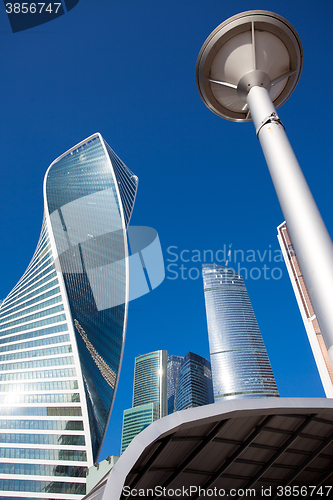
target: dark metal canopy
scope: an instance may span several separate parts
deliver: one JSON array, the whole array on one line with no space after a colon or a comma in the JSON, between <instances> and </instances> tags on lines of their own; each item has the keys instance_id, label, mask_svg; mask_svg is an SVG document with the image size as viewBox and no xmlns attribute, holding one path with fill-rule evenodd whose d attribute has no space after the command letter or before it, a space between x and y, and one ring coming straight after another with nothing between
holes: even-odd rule
<instances>
[{"instance_id":1,"label":"dark metal canopy","mask_svg":"<svg viewBox=\"0 0 333 500\"><path fill-rule=\"evenodd\" d=\"M268 398L264 399L228 401L203 407L182 411L157 421L136 437L111 471L102 499L138 498L138 490L149 490L145 498L180 498L179 491L188 491L180 497L195 500L206 497L199 494L199 487L203 490L225 490L225 496L240 498L245 497L245 490L252 490L252 496L262 497L262 491L271 488L269 498L278 498L287 486L295 487L301 497L301 491L316 498L315 493L322 486L323 498L333 498L333 399L299 399ZM167 493L166 497L159 495L163 487ZM132 496L127 494L132 490L136 493ZM121 494L123 486L126 493Z\"/></svg>"}]
</instances>

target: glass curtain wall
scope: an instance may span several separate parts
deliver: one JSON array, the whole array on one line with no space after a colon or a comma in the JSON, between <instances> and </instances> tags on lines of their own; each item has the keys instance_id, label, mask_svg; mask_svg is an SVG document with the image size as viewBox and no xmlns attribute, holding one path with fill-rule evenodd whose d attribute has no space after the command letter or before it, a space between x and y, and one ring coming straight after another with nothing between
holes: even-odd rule
<instances>
[{"instance_id":1,"label":"glass curtain wall","mask_svg":"<svg viewBox=\"0 0 333 500\"><path fill-rule=\"evenodd\" d=\"M16 491L19 498L46 498L80 499L85 493L85 470L96 460L103 441L114 398L121 363L127 316L128 278L126 229L129 222L136 194L138 179L111 150L99 134L94 134L53 162L46 174L44 184L45 209L40 238L34 255L24 275L0 306L0 497L14 499Z\"/></svg>"}]
</instances>

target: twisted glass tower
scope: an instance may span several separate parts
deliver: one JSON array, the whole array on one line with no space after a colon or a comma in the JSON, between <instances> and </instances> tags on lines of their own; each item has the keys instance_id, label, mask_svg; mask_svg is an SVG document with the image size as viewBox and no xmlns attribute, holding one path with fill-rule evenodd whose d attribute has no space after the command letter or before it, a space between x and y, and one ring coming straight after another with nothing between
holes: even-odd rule
<instances>
[{"instance_id":1,"label":"twisted glass tower","mask_svg":"<svg viewBox=\"0 0 333 500\"><path fill-rule=\"evenodd\" d=\"M44 183L44 216L40 238L34 255L22 278L1 304L0 315L0 498L59 499L80 499L85 493L85 470L95 462L101 448L113 404L122 357L127 318L128 284L128 254L126 232L135 200L138 179L119 159L99 134L94 134L54 161L46 173Z\"/></svg>"},{"instance_id":2,"label":"twisted glass tower","mask_svg":"<svg viewBox=\"0 0 333 500\"><path fill-rule=\"evenodd\" d=\"M275 379L263 340L242 276L236 273L233 269L213 264L203 264L203 277L211 361L214 396L215 402L227 399L266 397L275 397L279 395Z\"/></svg>"}]
</instances>

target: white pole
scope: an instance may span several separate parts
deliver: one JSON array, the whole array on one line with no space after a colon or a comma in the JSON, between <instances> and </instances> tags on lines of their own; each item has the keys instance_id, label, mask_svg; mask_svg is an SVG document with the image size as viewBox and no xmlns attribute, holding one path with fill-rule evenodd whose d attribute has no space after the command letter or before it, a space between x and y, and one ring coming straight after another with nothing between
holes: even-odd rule
<instances>
[{"instance_id":1,"label":"white pole","mask_svg":"<svg viewBox=\"0 0 333 500\"><path fill-rule=\"evenodd\" d=\"M247 101L257 133L274 185L294 248L327 349L333 366L333 244L295 155L290 144L282 124L278 118L275 108L266 89L255 85L248 93Z\"/></svg>"}]
</instances>

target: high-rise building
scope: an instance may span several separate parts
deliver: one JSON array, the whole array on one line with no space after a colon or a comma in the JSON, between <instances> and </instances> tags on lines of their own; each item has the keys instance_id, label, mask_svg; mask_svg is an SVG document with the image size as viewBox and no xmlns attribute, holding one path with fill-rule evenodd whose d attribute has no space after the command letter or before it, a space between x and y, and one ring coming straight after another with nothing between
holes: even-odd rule
<instances>
[{"instance_id":1,"label":"high-rise building","mask_svg":"<svg viewBox=\"0 0 333 500\"><path fill-rule=\"evenodd\" d=\"M163 350L157 351L135 357L135 363L133 393L133 407L124 411L121 450L122 454L135 436L154 421L167 415L167 351Z\"/></svg>"},{"instance_id":2,"label":"high-rise building","mask_svg":"<svg viewBox=\"0 0 333 500\"><path fill-rule=\"evenodd\" d=\"M301 271L299 265L285 221L278 228L278 239L289 275L296 298L314 357L325 393L328 398L333 398L333 368L316 318L308 291Z\"/></svg>"},{"instance_id":3,"label":"high-rise building","mask_svg":"<svg viewBox=\"0 0 333 500\"><path fill-rule=\"evenodd\" d=\"M147 427L154 421L159 419L159 403L149 403L142 405L124 410L123 417L123 425L121 447L121 454L122 454L134 438L137 435Z\"/></svg>"},{"instance_id":4,"label":"high-rise building","mask_svg":"<svg viewBox=\"0 0 333 500\"><path fill-rule=\"evenodd\" d=\"M167 351L160 350L147 354L141 355L135 358L134 384L133 391L133 407L139 406L143 404L154 403L159 403L159 418L164 417L167 413L166 397L167 391Z\"/></svg>"},{"instance_id":5,"label":"high-rise building","mask_svg":"<svg viewBox=\"0 0 333 500\"><path fill-rule=\"evenodd\" d=\"M275 379L259 327L242 276L236 273L233 269L214 264L203 264L203 272L204 290L208 330L214 394L215 403L226 399L244 398L273 397L279 395Z\"/></svg>"},{"instance_id":6,"label":"high-rise building","mask_svg":"<svg viewBox=\"0 0 333 500\"><path fill-rule=\"evenodd\" d=\"M178 380L179 373L184 356L170 355L167 359L167 396L168 414L172 414L175 410L174 405L175 401L175 397Z\"/></svg>"},{"instance_id":7,"label":"high-rise building","mask_svg":"<svg viewBox=\"0 0 333 500\"><path fill-rule=\"evenodd\" d=\"M95 134L68 151L53 162L46 173L44 183L44 216L40 238L34 255L22 278L0 305L0 485L1 498L80 499L85 493L85 470L97 460L105 434L113 403L122 357L127 318L128 274L126 229L130 219L137 189L138 179L119 159L99 134Z\"/></svg>"},{"instance_id":8,"label":"high-rise building","mask_svg":"<svg viewBox=\"0 0 333 500\"><path fill-rule=\"evenodd\" d=\"M187 353L182 362L179 373L175 397L175 411L179 411L185 409L210 404L214 402L212 381L211 366L210 362L204 358L196 354L191 352Z\"/></svg>"}]
</instances>

